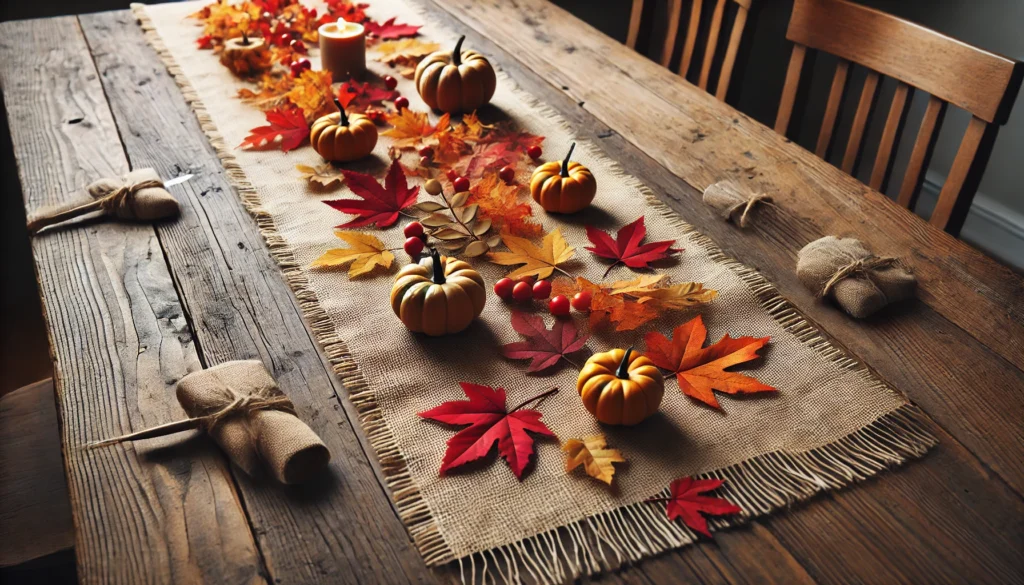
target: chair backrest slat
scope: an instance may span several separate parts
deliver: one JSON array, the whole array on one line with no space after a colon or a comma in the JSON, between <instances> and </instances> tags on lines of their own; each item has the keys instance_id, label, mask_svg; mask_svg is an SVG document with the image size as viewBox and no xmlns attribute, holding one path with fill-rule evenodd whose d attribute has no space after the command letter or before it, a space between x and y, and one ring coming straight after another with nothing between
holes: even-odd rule
<instances>
[{"instance_id":1,"label":"chair backrest slat","mask_svg":"<svg viewBox=\"0 0 1024 585\"><path fill-rule=\"evenodd\" d=\"M703 1L701 0L691 0L691 9L688 24L687 35L684 41L684 45L683 52L678 71L681 76L685 77L688 72L691 65L697 40Z\"/></svg>"},{"instance_id":2,"label":"chair backrest slat","mask_svg":"<svg viewBox=\"0 0 1024 585\"><path fill-rule=\"evenodd\" d=\"M725 101L740 45L748 14L748 9L741 5L738 9L736 15L731 31L726 52L719 75L717 88L715 94L719 100Z\"/></svg>"},{"instance_id":3,"label":"chair backrest slat","mask_svg":"<svg viewBox=\"0 0 1024 585\"><path fill-rule=\"evenodd\" d=\"M841 167L847 173L854 173L856 164L859 159L864 131L866 127L878 93L879 75L873 71L869 71L865 79L852 124Z\"/></svg>"},{"instance_id":4,"label":"chair backrest slat","mask_svg":"<svg viewBox=\"0 0 1024 585\"><path fill-rule=\"evenodd\" d=\"M676 39L680 23L682 7L682 0L669 0L668 17L668 24L660 62L663 67L668 67L671 61L674 51Z\"/></svg>"},{"instance_id":5,"label":"chair backrest slat","mask_svg":"<svg viewBox=\"0 0 1024 585\"><path fill-rule=\"evenodd\" d=\"M795 0L786 37L795 43L776 120L775 131L786 135L792 118L799 123L801 115L793 113L795 101L802 100L807 80L801 80L801 71L817 52L826 52L839 58L816 145L815 154L827 160L840 114L850 69L863 66L867 73L852 120L840 167L847 173L856 174L883 76L898 81L886 118L868 182L872 188L886 191L914 91L931 94L898 192L897 203L914 208L949 102L971 113L972 120L940 195L940 200L930 222L957 235L969 209L1000 125L1005 124L1024 77L1024 63L985 51L897 17L845 0Z\"/></svg>"},{"instance_id":6,"label":"chair backrest slat","mask_svg":"<svg viewBox=\"0 0 1024 585\"><path fill-rule=\"evenodd\" d=\"M849 60L839 59L833 79L815 151L816 155L822 158L827 158L835 125L837 119L850 66Z\"/></svg>"},{"instance_id":7,"label":"chair backrest slat","mask_svg":"<svg viewBox=\"0 0 1024 585\"><path fill-rule=\"evenodd\" d=\"M632 5L629 26L627 36L626 44L630 49L635 49L638 38L643 10L644 0L632 0Z\"/></svg>"},{"instance_id":8,"label":"chair backrest slat","mask_svg":"<svg viewBox=\"0 0 1024 585\"><path fill-rule=\"evenodd\" d=\"M800 82L801 73L806 55L806 47L798 44L794 46L788 66L782 95L774 128L777 133L785 135L788 130Z\"/></svg>"},{"instance_id":9,"label":"chair backrest slat","mask_svg":"<svg viewBox=\"0 0 1024 585\"><path fill-rule=\"evenodd\" d=\"M875 159L869 184L873 189L885 192L887 188L892 165L892 155L894 147L899 143L903 126L910 103L908 97L911 93L909 86L901 82L896 87Z\"/></svg>"},{"instance_id":10,"label":"chair backrest slat","mask_svg":"<svg viewBox=\"0 0 1024 585\"><path fill-rule=\"evenodd\" d=\"M712 64L716 51L721 30L722 22L724 16L726 0L717 0L713 14L710 29L705 47L704 56L698 84L701 89L707 90L707 86Z\"/></svg>"},{"instance_id":11,"label":"chair backrest slat","mask_svg":"<svg viewBox=\"0 0 1024 585\"><path fill-rule=\"evenodd\" d=\"M897 197L897 203L905 207L914 208L919 194L925 171L930 163L931 156L938 137L938 129L941 125L945 115L947 103L934 96L930 96L923 118L916 137L900 191Z\"/></svg>"}]
</instances>

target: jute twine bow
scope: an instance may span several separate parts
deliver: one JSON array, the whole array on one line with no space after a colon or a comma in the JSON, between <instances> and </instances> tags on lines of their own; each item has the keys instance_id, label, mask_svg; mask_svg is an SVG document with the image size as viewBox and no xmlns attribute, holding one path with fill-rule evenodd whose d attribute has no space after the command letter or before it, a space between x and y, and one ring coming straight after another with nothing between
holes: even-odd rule
<instances>
[{"instance_id":1,"label":"jute twine bow","mask_svg":"<svg viewBox=\"0 0 1024 585\"><path fill-rule=\"evenodd\" d=\"M89 185L87 190L94 196L94 200L84 204L42 212L27 224L28 232L33 235L44 228L89 213L97 211L123 219L149 221L171 217L179 213L178 203L164 188L163 184L153 169L137 169L120 179L108 178L101 179Z\"/></svg>"},{"instance_id":2,"label":"jute twine bow","mask_svg":"<svg viewBox=\"0 0 1024 585\"><path fill-rule=\"evenodd\" d=\"M95 448L168 435L191 429L201 429L221 447L233 463L253 476L262 463L280 482L290 484L305 481L325 467L331 455L317 435L297 417L291 400L280 392L273 378L260 361L234 361L189 374L178 382L176 396L189 418L89 444L86 448Z\"/></svg>"},{"instance_id":3,"label":"jute twine bow","mask_svg":"<svg viewBox=\"0 0 1024 585\"><path fill-rule=\"evenodd\" d=\"M272 387L262 387L251 393L240 393L230 386L224 386L223 389L232 399L217 410L204 415L192 417L88 444L89 448L108 446L126 442L159 437L199 428L209 432L232 416L247 416L259 410L277 410L295 415L293 403L286 396L274 393L276 389Z\"/></svg>"},{"instance_id":4,"label":"jute twine bow","mask_svg":"<svg viewBox=\"0 0 1024 585\"><path fill-rule=\"evenodd\" d=\"M862 259L858 259L838 269L826 283L816 297L822 298L828 295L836 284L846 278L857 276L863 277L875 284L873 279L873 275L875 270L892 266L897 263L897 259L893 257L880 257L872 256ZM879 292L884 295L884 292L879 289Z\"/></svg>"},{"instance_id":5,"label":"jute twine bow","mask_svg":"<svg viewBox=\"0 0 1024 585\"><path fill-rule=\"evenodd\" d=\"M751 194L742 186L730 181L721 181L706 188L703 195L704 203L720 211L723 218L727 221L732 221L742 228L747 228L751 211L758 202L769 203L773 200L767 193L760 192ZM734 219L738 213L738 219Z\"/></svg>"}]
</instances>

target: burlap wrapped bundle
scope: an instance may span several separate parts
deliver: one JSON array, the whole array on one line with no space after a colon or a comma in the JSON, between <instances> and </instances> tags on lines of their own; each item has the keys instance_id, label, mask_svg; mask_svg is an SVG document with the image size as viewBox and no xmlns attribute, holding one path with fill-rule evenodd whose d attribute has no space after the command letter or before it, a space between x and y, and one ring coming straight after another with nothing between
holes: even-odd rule
<instances>
[{"instance_id":1,"label":"burlap wrapped bundle","mask_svg":"<svg viewBox=\"0 0 1024 585\"><path fill-rule=\"evenodd\" d=\"M731 181L721 181L707 187L703 194L703 203L719 211L725 221L731 221L742 228L747 227L752 210L758 202L771 203L771 197L762 192L751 193L746 191L741 185Z\"/></svg>"},{"instance_id":2,"label":"burlap wrapped bundle","mask_svg":"<svg viewBox=\"0 0 1024 585\"><path fill-rule=\"evenodd\" d=\"M180 208L176 199L167 191L155 170L151 168L133 170L121 178L102 178L90 184L86 189L94 200L88 203L55 210L43 211L26 225L31 235L46 227L95 211L100 211L104 214L127 220L150 221L174 217L180 213Z\"/></svg>"},{"instance_id":3,"label":"burlap wrapped bundle","mask_svg":"<svg viewBox=\"0 0 1024 585\"><path fill-rule=\"evenodd\" d=\"M280 390L262 363L258 361L233 361L187 375L178 382L176 393L179 402L190 418L100 442L92 446L102 446L160 436L194 428L201 428L221 447L232 461L250 475L256 474L261 458L273 476L282 483L293 484L305 481L325 467L330 458L329 451L317 435L295 415L293 404Z\"/></svg>"},{"instance_id":4,"label":"burlap wrapped bundle","mask_svg":"<svg viewBox=\"0 0 1024 585\"><path fill-rule=\"evenodd\" d=\"M819 297L831 296L840 307L855 318L865 318L889 304L913 297L917 279L901 265L896 258L875 256L857 239L826 236L807 244L798 254L797 275L801 282Z\"/></svg>"}]
</instances>

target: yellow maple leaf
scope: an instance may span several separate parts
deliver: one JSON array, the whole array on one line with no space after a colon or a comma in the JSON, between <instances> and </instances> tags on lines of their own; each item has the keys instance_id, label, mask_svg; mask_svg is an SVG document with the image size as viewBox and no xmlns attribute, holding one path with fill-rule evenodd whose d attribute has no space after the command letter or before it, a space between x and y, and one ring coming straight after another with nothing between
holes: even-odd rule
<instances>
[{"instance_id":1,"label":"yellow maple leaf","mask_svg":"<svg viewBox=\"0 0 1024 585\"><path fill-rule=\"evenodd\" d=\"M567 455L565 470L568 474L581 465L588 475L605 483L611 485L615 471L613 463L622 463L626 461L619 450L606 448L606 440L604 436L599 434L578 439L570 439L563 444L562 449Z\"/></svg>"},{"instance_id":2,"label":"yellow maple leaf","mask_svg":"<svg viewBox=\"0 0 1024 585\"><path fill-rule=\"evenodd\" d=\"M394 138L394 146L401 148L414 148L422 143L424 138L433 134L437 128L447 128L451 117L447 114L443 115L436 126L430 125L428 115L422 112L416 112L408 108L403 108L400 112L389 112L385 114L385 121L393 127L381 133L382 135Z\"/></svg>"},{"instance_id":3,"label":"yellow maple leaf","mask_svg":"<svg viewBox=\"0 0 1024 585\"><path fill-rule=\"evenodd\" d=\"M330 249L314 262L311 267L326 268L342 267L350 263L348 274L351 279L369 273L377 267L390 268L394 260L394 256L379 239L370 234L353 231L336 231L335 235L349 244L349 248Z\"/></svg>"},{"instance_id":4,"label":"yellow maple leaf","mask_svg":"<svg viewBox=\"0 0 1024 585\"><path fill-rule=\"evenodd\" d=\"M702 283L690 282L685 282L666 287L655 289L643 294L638 301L642 303L655 302L664 309L677 310L686 308L709 302L717 296L717 291L712 289L705 289Z\"/></svg>"},{"instance_id":5,"label":"yellow maple leaf","mask_svg":"<svg viewBox=\"0 0 1024 585\"><path fill-rule=\"evenodd\" d=\"M403 65L415 65L424 57L440 49L440 44L431 42L425 42L415 38L402 39L382 42L373 47L380 55L377 60L392 66Z\"/></svg>"},{"instance_id":6,"label":"yellow maple leaf","mask_svg":"<svg viewBox=\"0 0 1024 585\"><path fill-rule=\"evenodd\" d=\"M312 184L316 183L323 187L327 187L336 182L341 183L344 178L341 169L328 162L315 167L297 163L296 168L301 174L301 178Z\"/></svg>"},{"instance_id":7,"label":"yellow maple leaf","mask_svg":"<svg viewBox=\"0 0 1024 585\"><path fill-rule=\"evenodd\" d=\"M574 248L569 246L561 234L560 229L556 229L544 236L540 248L527 239L506 234L502 234L501 238L504 244L509 248L510 252L494 252L489 255L489 261L501 265L524 264L506 276L514 280L529 276L535 276L539 279L548 278L556 269L565 274L558 266L569 260L574 254Z\"/></svg>"},{"instance_id":8,"label":"yellow maple leaf","mask_svg":"<svg viewBox=\"0 0 1024 585\"><path fill-rule=\"evenodd\" d=\"M304 70L295 81L294 85L286 95L287 100L302 110L308 123L321 116L334 110L333 100L334 96L332 88L332 75L330 71L310 70Z\"/></svg>"}]
</instances>

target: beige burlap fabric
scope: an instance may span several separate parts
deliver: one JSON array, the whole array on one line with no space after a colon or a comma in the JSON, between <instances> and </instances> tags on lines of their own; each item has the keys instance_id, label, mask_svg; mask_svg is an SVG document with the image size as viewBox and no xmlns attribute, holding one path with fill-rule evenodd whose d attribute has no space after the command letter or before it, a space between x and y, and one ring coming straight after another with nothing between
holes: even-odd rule
<instances>
[{"instance_id":1,"label":"beige burlap fabric","mask_svg":"<svg viewBox=\"0 0 1024 585\"><path fill-rule=\"evenodd\" d=\"M763 514L826 489L840 487L923 453L933 441L912 422L916 411L898 394L827 342L755 272L723 256L715 246L656 201L652 194L588 143L579 144L573 157L592 169L600 186L593 207L567 220L535 212L548 230L558 226L578 254L571 273L601 282L605 266L586 252L585 223L613 231L645 214L650 240L675 239L686 249L675 265L663 270L675 281L701 281L721 294L702 313L713 340L725 334L773 337L764 362L752 374L780 390L776 395L739 400L721 396L721 413L684 397L671 380L659 414L635 428L601 427L585 410L574 391L577 372L569 367L543 379L525 375L525 363L504 360L499 346L520 339L510 326L509 309L491 295L479 320L457 337L428 338L409 333L393 314L388 300L393 274L352 281L343 272L308 269L325 250L338 246L331 229L345 218L320 202L348 194L344 187L327 195L299 182L295 164L318 165L320 157L308 147L288 153L236 150L249 129L264 124L263 114L233 97L241 85L210 53L195 49L196 26L184 16L199 9L198 2L135 8L152 43L171 68L246 203L250 206L326 351L363 416L364 429L378 452L400 513L428 565L458 560L473 577L499 566L511 579L530 574L543 581L557 581L693 542L695 534L665 517L664 506L642 503L678 477L704 474L728 479L721 493L743 507L746 517ZM459 380L505 387L513 404L554 385L563 389L540 406L545 421L563 440L605 432L610 446L621 450L630 463L617 471L615 489L565 471L558 442L538 440L536 466L520 483L500 459L466 473L438 476L447 441L457 429L421 420L416 413L462 397ZM575 137L563 121L500 74L493 105L526 130L544 136L545 159L562 157ZM380 21L397 15L400 21L423 24L422 36L449 46L459 37L401 0L373 0L369 13ZM594 351L637 344L651 327L667 333L697 312L679 312L632 333L595 332L588 346ZM383 176L389 140L382 137L372 158L348 167ZM488 282L494 282L508 270L480 259L473 262ZM398 88L416 110L426 111L410 80L400 79ZM398 227L374 232L388 247L400 247L404 239ZM381 74L390 70L371 60L370 69ZM619 267L613 277L629 278L629 270Z\"/></svg>"},{"instance_id":2,"label":"beige burlap fabric","mask_svg":"<svg viewBox=\"0 0 1024 585\"><path fill-rule=\"evenodd\" d=\"M875 256L858 240L851 238L839 238L832 236L825 236L806 245L798 254L797 273L799 279L807 288L819 296L831 298L845 311L855 318L865 318L889 304L913 297L916 286L916 278L897 262L896 258Z\"/></svg>"}]
</instances>

